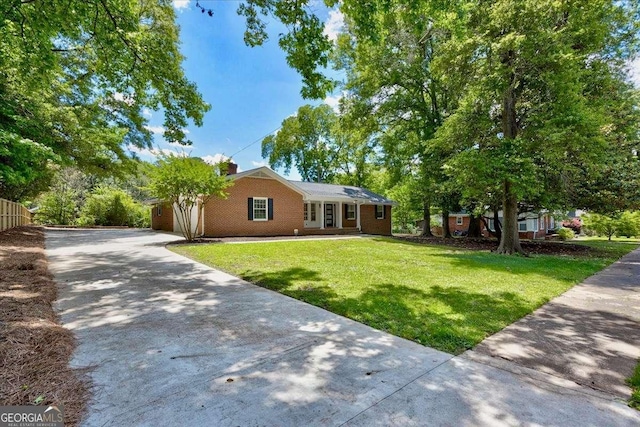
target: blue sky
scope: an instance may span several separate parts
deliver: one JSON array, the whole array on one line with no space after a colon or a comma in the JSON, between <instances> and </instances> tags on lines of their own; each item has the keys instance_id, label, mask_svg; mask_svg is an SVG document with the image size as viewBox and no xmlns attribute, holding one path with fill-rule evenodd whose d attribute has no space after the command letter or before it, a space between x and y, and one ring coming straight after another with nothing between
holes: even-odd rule
<instances>
[{"instance_id":1,"label":"blue sky","mask_svg":"<svg viewBox=\"0 0 640 427\"><path fill-rule=\"evenodd\" d=\"M174 2L181 31L181 50L185 57L184 68L187 78L196 83L204 99L213 108L206 114L203 127L187 126L188 138L194 142L192 146L184 148L172 146L164 142L162 124L163 118L161 113L145 111L149 121L149 127L155 135L155 145L157 149L178 151L185 150L193 156L207 158L232 157L242 171L267 164L261 155L261 139L279 128L282 121L306 103L320 103L304 99L299 95L302 85L300 76L286 64L285 55L279 47L277 41L278 34L287 30L272 17L268 24L269 39L262 47L250 48L244 44L243 37L245 22L236 12L239 3L235 1L202 2L205 6L214 8L214 16L210 17L195 8L195 0L178 0ZM329 11L318 1L318 14L326 23L326 33L333 36L340 27L341 15L336 11ZM136 150L143 159L153 159L147 150ZM298 171L292 170L289 175L291 179L299 179ZM337 102L337 97L330 96L325 101L333 105ZM255 141L257 142L244 150L239 151Z\"/></svg>"}]
</instances>

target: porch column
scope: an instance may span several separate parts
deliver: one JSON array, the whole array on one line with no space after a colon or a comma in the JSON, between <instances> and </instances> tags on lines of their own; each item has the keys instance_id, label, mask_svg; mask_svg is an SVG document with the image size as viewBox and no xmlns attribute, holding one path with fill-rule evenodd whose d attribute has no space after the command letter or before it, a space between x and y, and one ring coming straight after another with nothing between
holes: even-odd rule
<instances>
[{"instance_id":1,"label":"porch column","mask_svg":"<svg viewBox=\"0 0 640 427\"><path fill-rule=\"evenodd\" d=\"M361 214L360 203L356 203L356 226L359 231L361 231Z\"/></svg>"},{"instance_id":2,"label":"porch column","mask_svg":"<svg viewBox=\"0 0 640 427\"><path fill-rule=\"evenodd\" d=\"M338 206L337 213L337 225L339 229L342 229L343 227L342 219L343 217L343 206L342 202L339 202L337 206Z\"/></svg>"},{"instance_id":3,"label":"porch column","mask_svg":"<svg viewBox=\"0 0 640 427\"><path fill-rule=\"evenodd\" d=\"M325 229L325 221L324 217L325 209L325 204L326 203L322 202L320 204L320 229Z\"/></svg>"}]
</instances>

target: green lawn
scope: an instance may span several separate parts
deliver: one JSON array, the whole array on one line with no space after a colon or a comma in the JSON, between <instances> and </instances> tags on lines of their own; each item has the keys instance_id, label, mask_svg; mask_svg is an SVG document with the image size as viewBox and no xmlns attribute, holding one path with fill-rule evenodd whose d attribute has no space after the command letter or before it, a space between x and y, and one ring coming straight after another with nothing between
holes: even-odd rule
<instances>
[{"instance_id":1,"label":"green lawn","mask_svg":"<svg viewBox=\"0 0 640 427\"><path fill-rule=\"evenodd\" d=\"M629 402L630 406L640 410L640 361L635 369L633 374L627 381L630 386L631 386L632 390L632 394L631 398Z\"/></svg>"},{"instance_id":2,"label":"green lawn","mask_svg":"<svg viewBox=\"0 0 640 427\"><path fill-rule=\"evenodd\" d=\"M624 255L633 249L634 249L640 245L640 239L632 238L624 238L612 237L612 241L608 241L606 237L581 237L577 239L573 240L567 243L572 243L584 245L587 245L593 248L604 251L609 256L614 256L618 258Z\"/></svg>"},{"instance_id":3,"label":"green lawn","mask_svg":"<svg viewBox=\"0 0 640 427\"><path fill-rule=\"evenodd\" d=\"M635 245L604 243L598 240L582 243L599 246L598 256L574 258L570 257L538 256L525 257L496 255L486 252L475 252L445 247L414 244L386 238L344 240L286 241L268 243L176 245L171 250L255 283L396 335L451 353L458 354L472 347L488 336L500 330L609 264L623 254L633 249Z\"/></svg>"}]
</instances>

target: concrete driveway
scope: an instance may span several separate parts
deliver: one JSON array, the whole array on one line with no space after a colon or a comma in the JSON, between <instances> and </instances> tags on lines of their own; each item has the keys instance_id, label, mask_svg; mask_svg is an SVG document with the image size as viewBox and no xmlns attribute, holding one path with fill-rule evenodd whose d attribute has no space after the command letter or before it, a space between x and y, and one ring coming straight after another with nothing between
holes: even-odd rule
<instances>
[{"instance_id":1,"label":"concrete driveway","mask_svg":"<svg viewBox=\"0 0 640 427\"><path fill-rule=\"evenodd\" d=\"M387 334L279 294L255 286L172 253L163 247L176 236L145 231L119 230L47 230L47 254L60 288L58 306L64 325L76 334L78 341L73 366L88 367L95 386L85 425L218 425L222 426L403 425L552 425L565 426L640 425L640 414L619 400L559 378L507 364L485 363L443 353Z\"/></svg>"}]
</instances>

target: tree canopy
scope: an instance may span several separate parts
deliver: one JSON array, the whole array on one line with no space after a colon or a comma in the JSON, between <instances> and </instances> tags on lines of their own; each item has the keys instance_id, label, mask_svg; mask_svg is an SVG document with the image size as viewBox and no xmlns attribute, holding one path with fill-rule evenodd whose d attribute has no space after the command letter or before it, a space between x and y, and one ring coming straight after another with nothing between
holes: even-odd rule
<instances>
[{"instance_id":1,"label":"tree canopy","mask_svg":"<svg viewBox=\"0 0 640 427\"><path fill-rule=\"evenodd\" d=\"M560 2L549 0L516 0L444 2L426 1L415 2L345 0L341 5L349 26L344 42L353 64L347 86L350 96L363 99L370 107L360 109L362 117L373 114L380 116L379 139L387 157L403 168L418 164L431 186L423 191L437 195L444 205L455 205L454 188L461 192L462 200L467 207L494 206L503 210L504 221L499 253L521 252L518 236L518 212L524 209L554 209L568 206L607 209L606 204L616 203L616 210L638 197L628 185L638 178L638 122L635 118L638 108L625 66L637 53L640 8L637 1ZM420 100L432 102L420 110Z\"/></svg>"},{"instance_id":2,"label":"tree canopy","mask_svg":"<svg viewBox=\"0 0 640 427\"><path fill-rule=\"evenodd\" d=\"M190 119L199 126L208 107L193 84L184 76L174 9L171 2L158 0L146 2L113 0L55 0L39 1L1 0L0 50L0 139L4 146L0 154L0 188L7 197L18 199L26 197L40 179L46 178L46 165L50 162L72 164L86 171L110 173L128 163L129 157L125 147L129 144L140 147L150 147L151 133L145 127L147 121L142 113L145 108L164 111L165 137L167 141L188 144L184 130Z\"/></svg>"}]
</instances>

